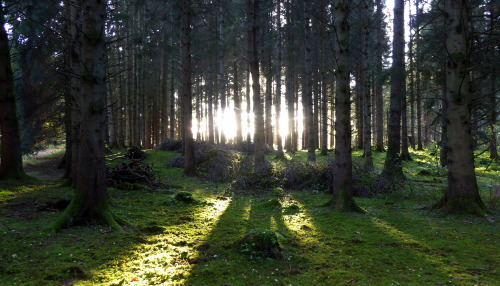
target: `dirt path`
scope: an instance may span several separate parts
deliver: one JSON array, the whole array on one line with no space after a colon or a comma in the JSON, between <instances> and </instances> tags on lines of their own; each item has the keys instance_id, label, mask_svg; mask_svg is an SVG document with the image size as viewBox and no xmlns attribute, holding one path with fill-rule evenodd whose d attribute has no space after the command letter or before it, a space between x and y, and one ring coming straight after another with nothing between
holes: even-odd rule
<instances>
[{"instance_id":1,"label":"dirt path","mask_svg":"<svg viewBox=\"0 0 500 286\"><path fill-rule=\"evenodd\" d=\"M64 174L64 170L58 168L64 154L60 149L49 149L38 152L36 155L25 160L24 167L25 172L29 175L35 177L43 179L48 179L53 180L61 178Z\"/></svg>"}]
</instances>

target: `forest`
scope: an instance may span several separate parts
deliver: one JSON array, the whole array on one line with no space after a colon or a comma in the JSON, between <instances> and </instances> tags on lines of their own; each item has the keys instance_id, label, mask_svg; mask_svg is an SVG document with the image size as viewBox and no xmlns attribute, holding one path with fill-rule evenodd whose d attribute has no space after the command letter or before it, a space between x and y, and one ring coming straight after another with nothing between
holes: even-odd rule
<instances>
[{"instance_id":1,"label":"forest","mask_svg":"<svg viewBox=\"0 0 500 286\"><path fill-rule=\"evenodd\" d=\"M500 159L497 146L500 139L500 4L491 0L0 0L0 285L499 285L498 262L500 258Z\"/></svg>"}]
</instances>

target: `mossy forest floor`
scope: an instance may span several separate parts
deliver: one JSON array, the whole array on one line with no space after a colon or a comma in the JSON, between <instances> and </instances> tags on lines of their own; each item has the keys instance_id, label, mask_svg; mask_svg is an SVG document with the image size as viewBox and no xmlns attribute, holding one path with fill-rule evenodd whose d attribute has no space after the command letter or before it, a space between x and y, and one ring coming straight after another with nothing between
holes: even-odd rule
<instances>
[{"instance_id":1,"label":"mossy forest floor","mask_svg":"<svg viewBox=\"0 0 500 286\"><path fill-rule=\"evenodd\" d=\"M182 169L166 167L168 161L177 153L148 149L148 158L167 187L160 189L118 190L110 189L114 211L132 225L120 233L99 225L77 226L54 233L41 231L61 214L62 200L71 200L71 188L62 187L62 180L50 180L42 174L50 171L50 167L31 168L39 178L31 178L18 182L0 182L0 285L500 285L498 269L500 249L497 200L494 184L500 184L500 166L484 157L476 160L479 188L490 213L486 218L463 215L443 215L422 209L440 199L446 183L445 171L437 166L430 151L411 153L415 161L404 164L408 179L395 192L370 198L356 198L357 203L367 210L367 214L339 213L321 205L331 198L327 191L312 189L297 191L249 191L229 190L226 184L217 184L198 178L184 177ZM284 254L280 259L258 258L240 248L237 242L249 231L257 228L274 230ZM52 157L62 155L60 151L31 158L29 164L37 166ZM195 202L183 202L172 199L178 191L188 191L195 198ZM380 170L385 154L375 152L376 169ZM299 152L295 158L300 160L306 156ZM357 152L353 156L358 161L361 154Z\"/></svg>"}]
</instances>

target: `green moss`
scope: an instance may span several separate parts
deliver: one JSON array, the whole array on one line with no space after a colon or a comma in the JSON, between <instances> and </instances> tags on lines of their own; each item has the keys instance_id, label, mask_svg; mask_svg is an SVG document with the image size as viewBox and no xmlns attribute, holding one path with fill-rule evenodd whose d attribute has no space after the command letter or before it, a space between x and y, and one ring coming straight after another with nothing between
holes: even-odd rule
<instances>
[{"instance_id":1,"label":"green moss","mask_svg":"<svg viewBox=\"0 0 500 286\"><path fill-rule=\"evenodd\" d=\"M278 239L276 235L273 231L266 229L254 229L244 236L244 238L239 242L240 248L240 252L248 255L252 258L279 258L282 256L281 252L281 248L279 244Z\"/></svg>"},{"instance_id":2,"label":"green moss","mask_svg":"<svg viewBox=\"0 0 500 286\"><path fill-rule=\"evenodd\" d=\"M113 211L134 225L121 232L114 232L109 226L101 225L80 226L63 230L58 233L45 233L38 231L59 217L61 212L36 212L36 203L51 200L70 199L72 191L53 182L41 181L0 183L0 190L5 193L1 202L0 237L0 278L1 284L12 285L229 285L343 285L348 284L371 285L436 285L452 283L458 285L497 285L498 235L498 210L494 208L487 218L462 214L446 216L420 208L439 200L446 182L444 170L433 169L432 176L418 176L418 170L435 167L431 151L411 152L416 162L405 162L403 166L408 179L396 192L371 198L356 198L357 202L368 210L368 214L334 212L332 207L321 208L317 206L333 197L330 193L305 191L286 191L279 197L273 192L251 193L227 191L227 185L211 183L201 179L185 177L180 170L163 166L176 152L147 150L148 159L163 181L180 189L186 190L202 203L189 204L183 203L164 205L164 201L172 199L169 189L147 190L109 190L113 203ZM249 252L241 252L239 242L254 229L267 230L275 234L281 250L281 259L256 258L247 260ZM491 171L498 163L492 162L487 172L478 171L478 184L483 197L488 196L499 174ZM385 153L374 153L375 169L380 173ZM278 200L284 208L264 206L267 201ZM294 156L297 161L307 157L307 152L298 151ZM355 151L352 156L357 160L362 151Z\"/></svg>"}]
</instances>

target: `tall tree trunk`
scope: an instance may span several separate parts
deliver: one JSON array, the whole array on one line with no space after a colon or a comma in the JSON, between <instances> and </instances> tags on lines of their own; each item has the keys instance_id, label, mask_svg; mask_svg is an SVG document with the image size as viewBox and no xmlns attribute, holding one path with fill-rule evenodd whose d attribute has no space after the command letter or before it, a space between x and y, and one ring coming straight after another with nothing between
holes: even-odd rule
<instances>
[{"instance_id":1,"label":"tall tree trunk","mask_svg":"<svg viewBox=\"0 0 500 286\"><path fill-rule=\"evenodd\" d=\"M0 168L0 179L19 179L23 177L24 173L22 163L22 157L20 143L20 135L19 124L17 116L16 101L14 86L13 74L11 66L8 37L4 27L5 23L3 2L0 0L0 120L1 142L1 148L0 153L1 157Z\"/></svg>"},{"instance_id":2,"label":"tall tree trunk","mask_svg":"<svg viewBox=\"0 0 500 286\"><path fill-rule=\"evenodd\" d=\"M362 8L362 19L364 19L362 24L361 45L361 77L363 105L363 135L364 165L364 170L373 170L373 160L371 146L372 128L371 109L370 76L368 75L369 65L368 51L369 29L368 3L364 3Z\"/></svg>"},{"instance_id":3,"label":"tall tree trunk","mask_svg":"<svg viewBox=\"0 0 500 286\"><path fill-rule=\"evenodd\" d=\"M421 86L420 79L421 81L420 68L420 61L416 58L415 65L415 84L416 92L417 126L417 150L423 150L423 140L422 136L423 128L422 119L423 121L422 104L422 99ZM415 46L416 44L415 52L417 56L419 54L420 46L420 28L421 27L417 26L415 36ZM416 18L419 19L421 11L419 3L419 0L416 0Z\"/></svg>"},{"instance_id":4,"label":"tall tree trunk","mask_svg":"<svg viewBox=\"0 0 500 286\"><path fill-rule=\"evenodd\" d=\"M189 176L193 176L196 175L196 170L194 154L194 144L192 130L192 95L191 64L190 33L191 27L191 5L190 0L183 0L182 5L182 13L181 17L182 25L181 27L182 31L181 46L182 44L182 103L184 151L184 173Z\"/></svg>"},{"instance_id":5,"label":"tall tree trunk","mask_svg":"<svg viewBox=\"0 0 500 286\"><path fill-rule=\"evenodd\" d=\"M383 87L379 80L376 80L375 87L376 114L376 152L384 152L384 112L383 91ZM382 73L382 66L383 56L382 43L384 36L384 31L382 27L383 17L383 9L382 0L376 0L376 35L377 39L376 50L376 74L379 75Z\"/></svg>"},{"instance_id":6,"label":"tall tree trunk","mask_svg":"<svg viewBox=\"0 0 500 286\"><path fill-rule=\"evenodd\" d=\"M446 212L465 212L484 216L485 206L480 197L478 189L474 167L474 157L472 148L471 127L471 105L472 99L469 88L468 55L470 55L468 44L467 34L469 13L466 0L449 0L444 3L445 19L447 24L446 33L446 48L448 55L446 78L446 84L447 88L446 97L448 105L447 135L448 139L448 186L445 196L437 206Z\"/></svg>"},{"instance_id":7,"label":"tall tree trunk","mask_svg":"<svg viewBox=\"0 0 500 286\"><path fill-rule=\"evenodd\" d=\"M79 145L78 176L76 182L74 195L70 204L61 217L50 227L56 230L62 227L69 226L79 220L92 221L97 220L105 223L115 229L122 229L116 221L122 222L114 216L109 205L109 196L106 185L104 146L104 120L106 109L105 95L106 91L105 80L105 53L104 24L106 12L106 2L96 0L92 1L88 0L83 3L82 10L83 21L82 30L82 43L81 56L83 68L86 72L82 77L81 93L77 95L78 106L81 110L82 118L80 129L81 140Z\"/></svg>"},{"instance_id":8,"label":"tall tree trunk","mask_svg":"<svg viewBox=\"0 0 500 286\"><path fill-rule=\"evenodd\" d=\"M304 8L304 53L305 63L303 77L304 83L303 81L304 89L303 100L305 115L304 113L307 128L306 130L307 134L308 162L315 162L316 160L315 152L314 127L313 109L312 86L312 81L311 52L311 28L310 24L311 14L311 2L307 0L303 2Z\"/></svg>"},{"instance_id":9,"label":"tall tree trunk","mask_svg":"<svg viewBox=\"0 0 500 286\"><path fill-rule=\"evenodd\" d=\"M395 0L394 11L394 24L393 47L393 61L391 71L391 84L390 107L388 138L388 149L386 155L384 167L382 174L383 177L392 178L405 178L402 169L402 164L400 156L401 132L401 113L402 101L405 96L405 74L404 51L404 0Z\"/></svg>"},{"instance_id":10,"label":"tall tree trunk","mask_svg":"<svg viewBox=\"0 0 500 286\"><path fill-rule=\"evenodd\" d=\"M489 98L491 111L490 109L488 118L490 126L490 144L489 151L491 159L498 159L499 157L498 153L497 138L497 121L498 111L497 106L498 104L496 96L497 92L497 86L496 81L498 80L497 75L498 66L494 64L491 65L490 80L490 96ZM495 6L494 0L490 0L489 4L490 14L490 32L499 31L500 27L500 22L495 18L498 17L498 2ZM492 58L496 57L492 50Z\"/></svg>"},{"instance_id":11,"label":"tall tree trunk","mask_svg":"<svg viewBox=\"0 0 500 286\"><path fill-rule=\"evenodd\" d=\"M276 126L277 148L277 158L284 158L283 146L280 125L281 110L281 106L282 88L281 89L282 81L282 64L281 60L282 52L282 45L281 22L281 0L277 0L277 14L276 18L277 26L276 54L276 81L275 104L275 122Z\"/></svg>"},{"instance_id":12,"label":"tall tree trunk","mask_svg":"<svg viewBox=\"0 0 500 286\"><path fill-rule=\"evenodd\" d=\"M264 119L261 95L260 94L259 65L259 49L260 45L259 41L260 37L260 22L259 18L260 12L260 0L248 0L248 26L249 64L252 77L252 90L253 94L254 116L255 117L254 124L255 131L254 132L254 140L255 150L254 154L255 158L254 162L256 166L263 164L265 162L264 153Z\"/></svg>"},{"instance_id":13,"label":"tall tree trunk","mask_svg":"<svg viewBox=\"0 0 500 286\"><path fill-rule=\"evenodd\" d=\"M265 53L267 53L267 71L265 76L266 80L265 97L265 143L269 148L274 149L274 141L272 121L272 72L271 63L272 65L271 56L271 49Z\"/></svg>"},{"instance_id":14,"label":"tall tree trunk","mask_svg":"<svg viewBox=\"0 0 500 286\"><path fill-rule=\"evenodd\" d=\"M409 57L409 84L410 98L409 102L410 106L410 133L409 142L413 150L415 150L415 123L416 119L415 114L415 69L414 44L415 40L412 34L413 25L410 24L410 39L408 43ZM411 19L412 15L411 12L411 3L409 6L409 18Z\"/></svg>"},{"instance_id":15,"label":"tall tree trunk","mask_svg":"<svg viewBox=\"0 0 500 286\"><path fill-rule=\"evenodd\" d=\"M349 54L349 31L348 16L350 9L350 1L344 0L336 0L333 2L334 8L334 27L337 40L335 44L336 74L337 81L336 92L336 120L335 133L336 139L334 168L333 193L333 202L335 210L344 210L361 212L362 210L356 203L353 197L352 174L351 139L351 120L350 115L351 111Z\"/></svg>"},{"instance_id":16,"label":"tall tree trunk","mask_svg":"<svg viewBox=\"0 0 500 286\"><path fill-rule=\"evenodd\" d=\"M224 63L225 54L225 50L222 48L219 52L219 69L220 77L219 88L221 104L221 116L225 121L226 99L226 88L227 82L226 75L226 71ZM223 9L222 0L219 0L219 13L220 17L219 28L219 39L222 44L219 46L224 47L224 13ZM226 130L221 126L220 133L220 144L225 146L226 140Z\"/></svg>"},{"instance_id":17,"label":"tall tree trunk","mask_svg":"<svg viewBox=\"0 0 500 286\"><path fill-rule=\"evenodd\" d=\"M285 86L286 98L287 109L288 115L288 133L286 139L286 145L285 147L288 152L293 152L297 151L295 141L296 136L295 121L295 109L294 86L294 68L295 60L294 55L293 38L292 30L291 26L293 25L292 8L291 0L287 0L285 7L287 23L286 27L286 31L287 53Z\"/></svg>"}]
</instances>

